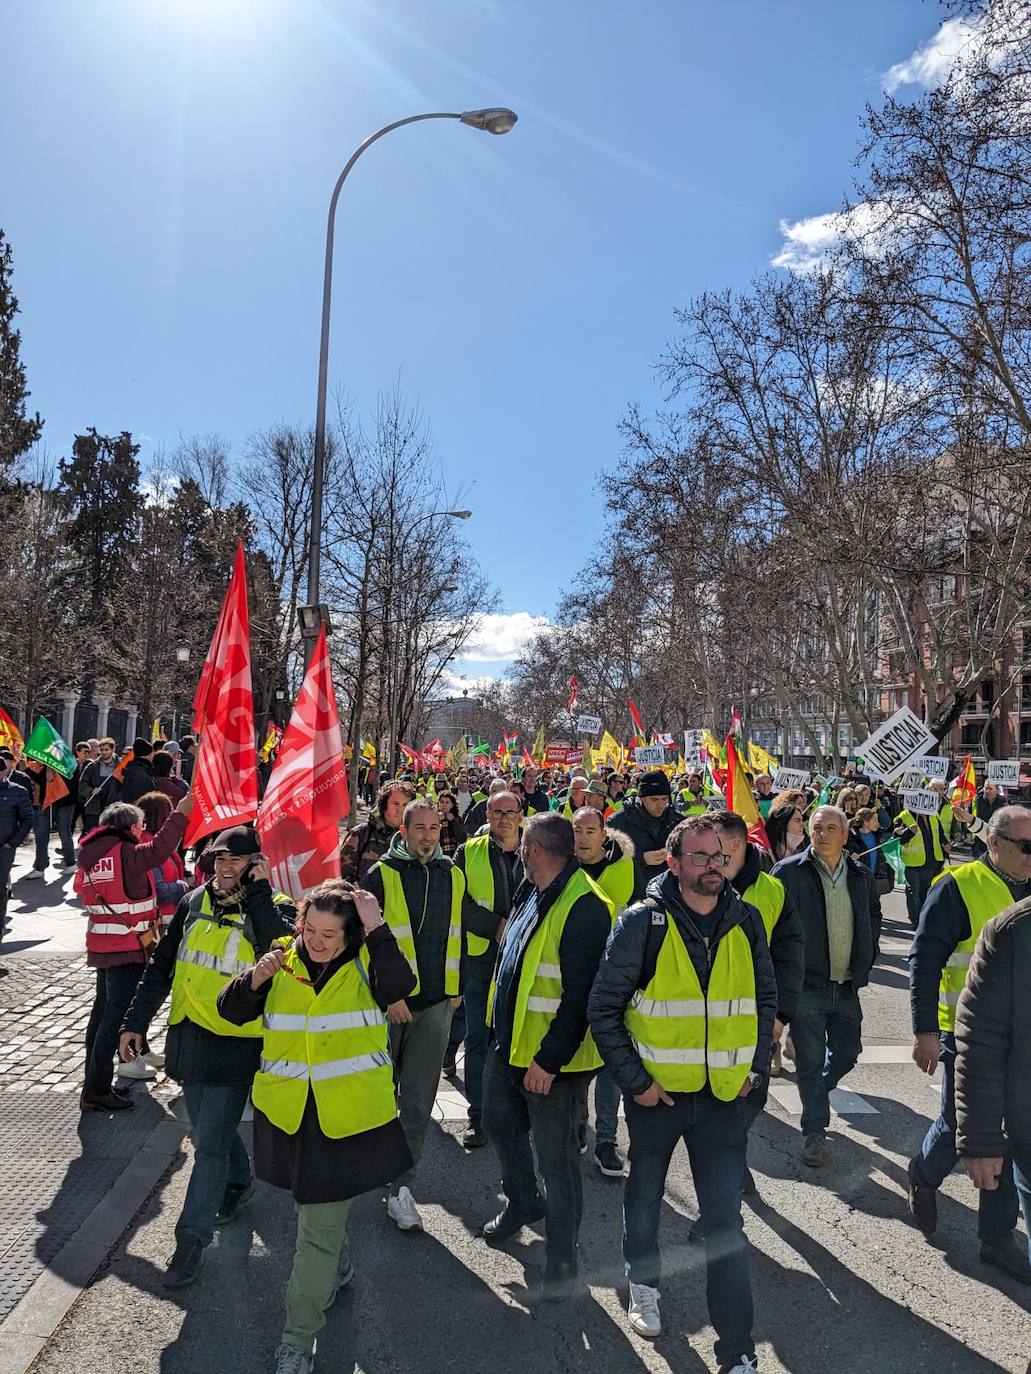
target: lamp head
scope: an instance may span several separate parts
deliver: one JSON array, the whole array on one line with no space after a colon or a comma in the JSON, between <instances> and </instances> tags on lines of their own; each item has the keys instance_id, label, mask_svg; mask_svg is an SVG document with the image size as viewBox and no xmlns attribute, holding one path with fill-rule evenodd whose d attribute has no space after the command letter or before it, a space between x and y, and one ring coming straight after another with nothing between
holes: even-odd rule
<instances>
[{"instance_id":1,"label":"lamp head","mask_svg":"<svg viewBox=\"0 0 1031 1374\"><path fill-rule=\"evenodd\" d=\"M469 111L462 113L460 117L461 122L476 128L498 135L507 133L512 129L517 121L518 117L512 110L502 107Z\"/></svg>"}]
</instances>

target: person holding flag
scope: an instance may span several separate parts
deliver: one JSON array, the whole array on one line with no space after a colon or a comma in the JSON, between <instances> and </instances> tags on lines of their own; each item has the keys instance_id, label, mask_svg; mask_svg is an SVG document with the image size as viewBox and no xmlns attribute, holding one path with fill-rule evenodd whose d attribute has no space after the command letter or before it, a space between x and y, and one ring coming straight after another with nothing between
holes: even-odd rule
<instances>
[{"instance_id":1,"label":"person holding flag","mask_svg":"<svg viewBox=\"0 0 1031 1374\"><path fill-rule=\"evenodd\" d=\"M11 774L14 770L14 756L11 750L0 747L0 940L5 929L10 873L20 845L31 832L33 823L32 796L16 782L11 780Z\"/></svg>"},{"instance_id":2,"label":"person holding flag","mask_svg":"<svg viewBox=\"0 0 1031 1374\"><path fill-rule=\"evenodd\" d=\"M76 770L75 756L66 742L46 717L40 717L25 743L23 750L24 759L38 765L29 769L34 810L35 863L27 878L44 878L49 865L50 807L52 801L66 794L67 786L51 787L51 780L72 778Z\"/></svg>"}]
</instances>

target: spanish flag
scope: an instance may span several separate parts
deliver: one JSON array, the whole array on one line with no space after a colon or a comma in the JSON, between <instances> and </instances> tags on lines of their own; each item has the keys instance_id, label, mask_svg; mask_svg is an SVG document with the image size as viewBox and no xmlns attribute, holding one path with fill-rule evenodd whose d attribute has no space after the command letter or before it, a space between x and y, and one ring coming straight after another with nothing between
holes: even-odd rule
<instances>
[{"instance_id":1,"label":"spanish flag","mask_svg":"<svg viewBox=\"0 0 1031 1374\"><path fill-rule=\"evenodd\" d=\"M728 733L726 740L727 768L724 792L727 809L739 815L747 824L749 841L769 851L770 845L765 830L751 787L743 760L739 754L737 744L733 733Z\"/></svg>"},{"instance_id":2,"label":"spanish flag","mask_svg":"<svg viewBox=\"0 0 1031 1374\"><path fill-rule=\"evenodd\" d=\"M0 706L0 747L8 748L17 755L23 749L24 741L20 731L12 719L4 709Z\"/></svg>"},{"instance_id":3,"label":"spanish flag","mask_svg":"<svg viewBox=\"0 0 1031 1374\"><path fill-rule=\"evenodd\" d=\"M976 778L971 755L968 754L958 775L953 781L952 788L951 803L966 809L970 807L976 796Z\"/></svg>"}]
</instances>

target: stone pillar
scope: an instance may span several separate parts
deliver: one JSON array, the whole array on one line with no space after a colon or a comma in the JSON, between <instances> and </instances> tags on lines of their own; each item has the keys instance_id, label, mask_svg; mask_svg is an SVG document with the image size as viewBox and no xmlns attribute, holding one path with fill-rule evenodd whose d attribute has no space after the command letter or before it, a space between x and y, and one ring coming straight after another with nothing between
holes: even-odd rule
<instances>
[{"instance_id":1,"label":"stone pillar","mask_svg":"<svg viewBox=\"0 0 1031 1374\"><path fill-rule=\"evenodd\" d=\"M110 707L110 700L104 697L94 696L93 701L97 708L98 712L96 734L98 738L102 738L106 736L108 732L108 719Z\"/></svg>"},{"instance_id":2,"label":"stone pillar","mask_svg":"<svg viewBox=\"0 0 1031 1374\"><path fill-rule=\"evenodd\" d=\"M73 693L64 697L64 708L62 726L62 734L67 743L74 748L75 718L75 711L80 699L79 694Z\"/></svg>"},{"instance_id":3,"label":"stone pillar","mask_svg":"<svg viewBox=\"0 0 1031 1374\"><path fill-rule=\"evenodd\" d=\"M132 705L127 708L126 741L126 745L131 746L132 742L137 736L138 706Z\"/></svg>"}]
</instances>

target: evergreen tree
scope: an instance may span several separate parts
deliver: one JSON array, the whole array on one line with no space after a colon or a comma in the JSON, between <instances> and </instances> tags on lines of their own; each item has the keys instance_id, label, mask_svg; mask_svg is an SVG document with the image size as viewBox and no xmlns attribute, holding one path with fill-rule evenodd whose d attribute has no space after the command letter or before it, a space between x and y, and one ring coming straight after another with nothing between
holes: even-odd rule
<instances>
[{"instance_id":1,"label":"evergreen tree","mask_svg":"<svg viewBox=\"0 0 1031 1374\"><path fill-rule=\"evenodd\" d=\"M26 401L30 394L26 384L25 370L20 357L21 337L13 322L20 307L11 287L13 251L0 230L0 490L11 481L16 460L36 443L44 424L38 413L31 416L26 412Z\"/></svg>"}]
</instances>

